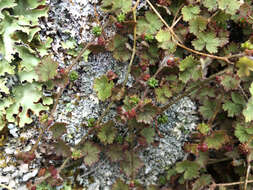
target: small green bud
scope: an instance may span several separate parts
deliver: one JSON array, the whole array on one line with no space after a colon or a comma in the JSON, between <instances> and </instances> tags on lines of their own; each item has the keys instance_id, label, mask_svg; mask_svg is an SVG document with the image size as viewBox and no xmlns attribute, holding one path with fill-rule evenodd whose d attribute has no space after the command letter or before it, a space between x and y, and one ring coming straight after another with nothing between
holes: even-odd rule
<instances>
[{"instance_id":1,"label":"small green bud","mask_svg":"<svg viewBox=\"0 0 253 190\"><path fill-rule=\"evenodd\" d=\"M164 176L160 176L159 178L159 182L161 185L165 185L166 183L166 177Z\"/></svg>"},{"instance_id":2,"label":"small green bud","mask_svg":"<svg viewBox=\"0 0 253 190\"><path fill-rule=\"evenodd\" d=\"M102 28L99 26L95 26L94 28L93 26L92 33L96 36L100 36L102 32Z\"/></svg>"},{"instance_id":3,"label":"small green bud","mask_svg":"<svg viewBox=\"0 0 253 190\"><path fill-rule=\"evenodd\" d=\"M115 142L119 142L117 143L122 144L124 139L123 136L118 135L115 140L117 141Z\"/></svg>"},{"instance_id":4,"label":"small green bud","mask_svg":"<svg viewBox=\"0 0 253 190\"><path fill-rule=\"evenodd\" d=\"M145 40L149 42L153 41L154 37L152 36L154 35L148 34L145 35Z\"/></svg>"},{"instance_id":5,"label":"small green bud","mask_svg":"<svg viewBox=\"0 0 253 190\"><path fill-rule=\"evenodd\" d=\"M74 71L71 71L69 75L70 82L71 80L72 82L78 79L79 75L78 76L78 72Z\"/></svg>"},{"instance_id":6,"label":"small green bud","mask_svg":"<svg viewBox=\"0 0 253 190\"><path fill-rule=\"evenodd\" d=\"M117 16L117 21L120 22L124 22L125 20L125 14L121 13Z\"/></svg>"},{"instance_id":7,"label":"small green bud","mask_svg":"<svg viewBox=\"0 0 253 190\"><path fill-rule=\"evenodd\" d=\"M158 85L158 80L156 80L156 79L152 77L153 78L151 78L147 81L149 86L153 88L157 87Z\"/></svg>"},{"instance_id":8,"label":"small green bud","mask_svg":"<svg viewBox=\"0 0 253 190\"><path fill-rule=\"evenodd\" d=\"M165 115L161 115L158 119L158 123L160 124L164 124L168 122L168 117Z\"/></svg>"},{"instance_id":9,"label":"small green bud","mask_svg":"<svg viewBox=\"0 0 253 190\"><path fill-rule=\"evenodd\" d=\"M95 118L92 118L88 119L87 123L88 121L88 127L93 127L95 123L96 119Z\"/></svg>"},{"instance_id":10,"label":"small green bud","mask_svg":"<svg viewBox=\"0 0 253 190\"><path fill-rule=\"evenodd\" d=\"M140 99L139 100L139 96L138 98L135 94L134 96L131 96L129 100L129 102L135 105L137 105L138 104Z\"/></svg>"}]
</instances>

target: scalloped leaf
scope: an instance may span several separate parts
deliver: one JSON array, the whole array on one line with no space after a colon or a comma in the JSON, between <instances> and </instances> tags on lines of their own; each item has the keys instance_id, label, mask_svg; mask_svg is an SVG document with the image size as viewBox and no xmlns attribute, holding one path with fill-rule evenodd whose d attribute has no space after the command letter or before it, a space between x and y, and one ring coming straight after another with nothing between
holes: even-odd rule
<instances>
[{"instance_id":1,"label":"scalloped leaf","mask_svg":"<svg viewBox=\"0 0 253 190\"><path fill-rule=\"evenodd\" d=\"M117 179L116 181L112 186L112 190L130 190L127 184L124 183L121 179Z\"/></svg>"},{"instance_id":2,"label":"scalloped leaf","mask_svg":"<svg viewBox=\"0 0 253 190\"><path fill-rule=\"evenodd\" d=\"M234 15L237 11L238 10L239 10L241 4L239 0L218 0L218 5L219 9L220 9L224 11L229 14Z\"/></svg>"},{"instance_id":3,"label":"scalloped leaf","mask_svg":"<svg viewBox=\"0 0 253 190\"><path fill-rule=\"evenodd\" d=\"M35 69L39 77L39 81L41 82L45 82L49 80L54 78L57 74L58 63L54 61L53 60L50 55L45 57L44 57Z\"/></svg>"},{"instance_id":4,"label":"scalloped leaf","mask_svg":"<svg viewBox=\"0 0 253 190\"><path fill-rule=\"evenodd\" d=\"M229 142L230 140L229 136L225 133L227 132L223 130L217 130L213 132L212 133L210 136L207 136L204 142L208 145L208 148L215 149L219 149L225 144Z\"/></svg>"},{"instance_id":5,"label":"scalloped leaf","mask_svg":"<svg viewBox=\"0 0 253 190\"><path fill-rule=\"evenodd\" d=\"M161 49L167 50L171 53L175 52L176 48L176 44L172 41L172 37L169 31L170 30L160 30L155 37L159 44L158 43L158 47L163 48Z\"/></svg>"},{"instance_id":6,"label":"scalloped leaf","mask_svg":"<svg viewBox=\"0 0 253 190\"><path fill-rule=\"evenodd\" d=\"M250 71L253 71L253 59L249 57L245 56L240 58L239 58L238 62L236 64L237 68L239 68L238 72L237 70L239 76L242 77L246 76L246 77L250 75Z\"/></svg>"},{"instance_id":7,"label":"scalloped leaf","mask_svg":"<svg viewBox=\"0 0 253 190\"><path fill-rule=\"evenodd\" d=\"M104 101L112 95L112 88L114 87L114 83L108 79L106 75L102 75L100 78L96 78L94 82L94 86L93 87L94 89L97 93L98 98L103 101Z\"/></svg>"},{"instance_id":8,"label":"scalloped leaf","mask_svg":"<svg viewBox=\"0 0 253 190\"><path fill-rule=\"evenodd\" d=\"M159 103L165 104L168 100L168 99L172 97L172 91L170 90L168 85L163 85L162 87L158 88L155 89L156 98Z\"/></svg>"},{"instance_id":9,"label":"scalloped leaf","mask_svg":"<svg viewBox=\"0 0 253 190\"><path fill-rule=\"evenodd\" d=\"M115 129L115 125L113 121L108 121L107 123L103 124L102 128L101 126L99 133L98 131L98 137L100 140L104 145L111 144L112 144L116 136L117 132L116 127Z\"/></svg>"},{"instance_id":10,"label":"scalloped leaf","mask_svg":"<svg viewBox=\"0 0 253 190\"><path fill-rule=\"evenodd\" d=\"M217 104L218 103L214 101L210 99L211 100L207 99L205 100L203 105L199 107L199 110L204 119L208 119L212 117L216 110Z\"/></svg>"},{"instance_id":11,"label":"scalloped leaf","mask_svg":"<svg viewBox=\"0 0 253 190\"><path fill-rule=\"evenodd\" d=\"M138 122L142 122L148 124L150 124L152 122L158 111L158 107L154 106L152 103L148 103L143 106L143 107L139 109L136 117Z\"/></svg>"},{"instance_id":12,"label":"scalloped leaf","mask_svg":"<svg viewBox=\"0 0 253 190\"><path fill-rule=\"evenodd\" d=\"M63 156L63 157L67 157L71 156L72 153L71 152L70 148L63 140L59 139L58 139L57 143L55 143L53 144L56 155Z\"/></svg>"},{"instance_id":13,"label":"scalloped leaf","mask_svg":"<svg viewBox=\"0 0 253 190\"><path fill-rule=\"evenodd\" d=\"M61 137L65 132L66 134L67 129L66 128L67 123L59 122L54 123L50 128L50 132L51 130L53 134L53 137L57 139Z\"/></svg>"},{"instance_id":14,"label":"scalloped leaf","mask_svg":"<svg viewBox=\"0 0 253 190\"><path fill-rule=\"evenodd\" d=\"M103 0L101 7L103 11L110 11L118 13L123 12L123 13L127 13L127 12L131 11L132 3L132 1L130 0L113 0L115 1L107 0Z\"/></svg>"},{"instance_id":15,"label":"scalloped leaf","mask_svg":"<svg viewBox=\"0 0 253 190\"><path fill-rule=\"evenodd\" d=\"M150 144L154 141L155 131L153 127L148 127L141 130L141 135L146 138L144 139L146 140L148 144Z\"/></svg>"},{"instance_id":16,"label":"scalloped leaf","mask_svg":"<svg viewBox=\"0 0 253 190\"><path fill-rule=\"evenodd\" d=\"M181 11L183 16L183 20L185 21L189 21L193 19L200 13L200 9L199 6L196 6L191 5L187 6L184 6Z\"/></svg>"},{"instance_id":17,"label":"scalloped leaf","mask_svg":"<svg viewBox=\"0 0 253 190\"><path fill-rule=\"evenodd\" d=\"M130 151L126 151L125 153L124 160L120 162L120 166L122 170L128 177L132 175L133 174L134 176L143 165L143 163L140 159L137 154L129 152Z\"/></svg>"},{"instance_id":18,"label":"scalloped leaf","mask_svg":"<svg viewBox=\"0 0 253 190\"><path fill-rule=\"evenodd\" d=\"M221 44L219 38L217 38L215 33L207 32L203 32L198 34L198 38L193 41L192 40L192 44L196 50L200 51L206 48L207 51L211 53L216 53L218 52L218 48Z\"/></svg>"},{"instance_id":19,"label":"scalloped leaf","mask_svg":"<svg viewBox=\"0 0 253 190\"><path fill-rule=\"evenodd\" d=\"M202 32L206 29L208 22L208 21L205 17L199 16L195 18L190 20L189 23L189 31L194 34L197 35L201 32Z\"/></svg>"},{"instance_id":20,"label":"scalloped leaf","mask_svg":"<svg viewBox=\"0 0 253 190\"><path fill-rule=\"evenodd\" d=\"M160 30L163 25L163 24L156 14L150 11L146 11L145 16L145 17L140 18L137 23L136 27L136 31L138 35L144 34L148 34L153 35L159 30Z\"/></svg>"},{"instance_id":21,"label":"scalloped leaf","mask_svg":"<svg viewBox=\"0 0 253 190\"><path fill-rule=\"evenodd\" d=\"M176 171L179 173L184 173L184 179L186 180L190 180L198 177L199 175L199 173L200 165L193 161L183 160L185 161L178 162L176 165Z\"/></svg>"},{"instance_id":22,"label":"scalloped leaf","mask_svg":"<svg viewBox=\"0 0 253 190\"><path fill-rule=\"evenodd\" d=\"M201 133L204 135L207 135L211 129L210 127L211 126L205 123L201 123L199 124L198 124L197 128L200 132Z\"/></svg>"},{"instance_id":23,"label":"scalloped leaf","mask_svg":"<svg viewBox=\"0 0 253 190\"><path fill-rule=\"evenodd\" d=\"M117 145L111 145L109 149L106 150L105 154L109 157L111 162L116 162L120 161L124 159L122 152L122 147Z\"/></svg>"},{"instance_id":24,"label":"scalloped leaf","mask_svg":"<svg viewBox=\"0 0 253 190\"><path fill-rule=\"evenodd\" d=\"M117 33L109 43L107 47L108 50L113 52L113 57L117 60L122 61L120 62L125 62L129 60L131 56L131 52L129 50L126 46L126 44L128 40L127 38L121 35L118 34Z\"/></svg>"},{"instance_id":25,"label":"scalloped leaf","mask_svg":"<svg viewBox=\"0 0 253 190\"><path fill-rule=\"evenodd\" d=\"M185 60L180 61L179 66L180 73L179 75L179 79L185 83L192 79L195 81L200 78L201 78L202 74L200 64L192 55L188 56L184 59Z\"/></svg>"},{"instance_id":26,"label":"scalloped leaf","mask_svg":"<svg viewBox=\"0 0 253 190\"><path fill-rule=\"evenodd\" d=\"M199 177L201 178L199 178L194 182L193 186L193 190L199 190L208 185L211 184L212 180L212 179L211 175L204 174Z\"/></svg>"},{"instance_id":27,"label":"scalloped leaf","mask_svg":"<svg viewBox=\"0 0 253 190\"><path fill-rule=\"evenodd\" d=\"M228 74L225 74L221 76L220 77L221 83L222 85L226 91L238 89L240 82L240 78L236 75L231 74L227 73Z\"/></svg>"},{"instance_id":28,"label":"scalloped leaf","mask_svg":"<svg viewBox=\"0 0 253 190\"><path fill-rule=\"evenodd\" d=\"M86 143L82 146L80 150L81 150L83 155L85 155L84 159L84 163L89 166L90 166L95 163L99 160L99 153L101 152L100 148L96 145L90 142L84 142Z\"/></svg>"},{"instance_id":29,"label":"scalloped leaf","mask_svg":"<svg viewBox=\"0 0 253 190\"><path fill-rule=\"evenodd\" d=\"M235 136L238 138L240 142L244 143L250 140L251 138L252 140L253 130L253 126L237 123L235 130Z\"/></svg>"}]
</instances>

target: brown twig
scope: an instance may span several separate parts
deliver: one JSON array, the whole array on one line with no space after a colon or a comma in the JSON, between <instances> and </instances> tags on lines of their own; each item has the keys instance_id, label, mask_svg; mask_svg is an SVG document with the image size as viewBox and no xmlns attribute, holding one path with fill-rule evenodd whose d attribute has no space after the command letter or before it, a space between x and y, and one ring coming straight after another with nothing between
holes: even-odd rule
<instances>
[{"instance_id":1,"label":"brown twig","mask_svg":"<svg viewBox=\"0 0 253 190\"><path fill-rule=\"evenodd\" d=\"M250 157L248 154L247 159L247 169L246 173L244 186L244 190L247 190L248 179L251 167L250 160L249 156Z\"/></svg>"},{"instance_id":2,"label":"brown twig","mask_svg":"<svg viewBox=\"0 0 253 190\"><path fill-rule=\"evenodd\" d=\"M224 183L216 184L210 185L213 186L214 188L219 186L221 187L230 186L231 186L243 184L246 183L244 181L240 181L238 182ZM253 183L253 180L248 180L248 184L251 183Z\"/></svg>"}]
</instances>

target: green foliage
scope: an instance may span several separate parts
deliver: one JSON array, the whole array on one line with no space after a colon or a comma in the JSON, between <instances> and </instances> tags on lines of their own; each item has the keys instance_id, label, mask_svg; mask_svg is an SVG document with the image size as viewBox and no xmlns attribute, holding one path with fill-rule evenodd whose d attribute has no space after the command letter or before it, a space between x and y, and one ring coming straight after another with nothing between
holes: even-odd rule
<instances>
[{"instance_id":1,"label":"green foliage","mask_svg":"<svg viewBox=\"0 0 253 190\"><path fill-rule=\"evenodd\" d=\"M251 96L251 97L248 101L246 107L243 111L243 114L245 118L246 123L247 122L249 122L253 120L253 113L252 115L253 111L252 113L253 109L253 83L251 83L251 85L249 89Z\"/></svg>"},{"instance_id":2,"label":"green foliage","mask_svg":"<svg viewBox=\"0 0 253 190\"><path fill-rule=\"evenodd\" d=\"M148 34L153 35L159 30L160 30L163 24L162 23L155 13L151 12L152 11L148 11L145 13L145 17L139 19L136 28L138 36L139 35L144 34Z\"/></svg>"},{"instance_id":3,"label":"green foliage","mask_svg":"<svg viewBox=\"0 0 253 190\"><path fill-rule=\"evenodd\" d=\"M101 152L99 147L94 144L93 143L88 141L89 142L85 142L85 143L80 149L83 155L85 155L84 159L84 163L89 166L90 166L95 163L99 160L99 153Z\"/></svg>"},{"instance_id":4,"label":"green foliage","mask_svg":"<svg viewBox=\"0 0 253 190\"><path fill-rule=\"evenodd\" d=\"M154 139L153 139L155 135L155 131L154 128L150 127L142 129L141 134L144 138L145 137L146 140L148 144L152 143Z\"/></svg>"},{"instance_id":5,"label":"green foliage","mask_svg":"<svg viewBox=\"0 0 253 190\"><path fill-rule=\"evenodd\" d=\"M197 190L201 189L206 186L210 184L212 181L212 177L210 175L204 174L202 175L201 175L199 179L197 179L193 185L193 190Z\"/></svg>"},{"instance_id":6,"label":"green foliage","mask_svg":"<svg viewBox=\"0 0 253 190\"><path fill-rule=\"evenodd\" d=\"M239 123L237 123L235 131L235 136L238 138L240 142L244 143L250 140L252 140L253 131L253 127L251 126Z\"/></svg>"},{"instance_id":7,"label":"green foliage","mask_svg":"<svg viewBox=\"0 0 253 190\"><path fill-rule=\"evenodd\" d=\"M171 52L173 52L177 49L175 49L176 47L175 43L172 42L172 37L169 31L167 30L161 30L157 33L156 38L156 39L159 43L158 47L163 49L168 50Z\"/></svg>"},{"instance_id":8,"label":"green foliage","mask_svg":"<svg viewBox=\"0 0 253 190\"><path fill-rule=\"evenodd\" d=\"M68 124L64 123L57 122L53 124L50 128L51 132L52 130L53 136L53 137L57 139L61 137L65 132L66 134L66 125Z\"/></svg>"},{"instance_id":9,"label":"green foliage","mask_svg":"<svg viewBox=\"0 0 253 190\"><path fill-rule=\"evenodd\" d=\"M92 33L96 36L100 36L102 32L102 28L99 26L94 26L92 29Z\"/></svg>"},{"instance_id":10,"label":"green foliage","mask_svg":"<svg viewBox=\"0 0 253 190\"><path fill-rule=\"evenodd\" d=\"M158 119L158 123L160 124L164 124L168 122L168 116L167 116L165 114L161 115Z\"/></svg>"},{"instance_id":11,"label":"green foliage","mask_svg":"<svg viewBox=\"0 0 253 190\"><path fill-rule=\"evenodd\" d=\"M199 171L200 167L196 162L185 160L186 161L179 162L176 164L176 168L175 168L178 173L184 173L184 178L185 180L190 179L197 178L199 175Z\"/></svg>"},{"instance_id":12,"label":"green foliage","mask_svg":"<svg viewBox=\"0 0 253 190\"><path fill-rule=\"evenodd\" d=\"M158 102L163 104L167 102L169 98L173 97L172 96L172 93L168 86L169 85L163 85L163 86L159 88L155 88L155 90L156 98Z\"/></svg>"},{"instance_id":13,"label":"green foliage","mask_svg":"<svg viewBox=\"0 0 253 190\"><path fill-rule=\"evenodd\" d=\"M106 75L102 75L100 78L96 78L94 82L94 86L93 87L94 89L97 93L98 98L103 101L104 101L112 95L112 89L114 85L114 83L108 79Z\"/></svg>"},{"instance_id":14,"label":"green foliage","mask_svg":"<svg viewBox=\"0 0 253 190\"><path fill-rule=\"evenodd\" d=\"M216 37L215 33L207 32L202 32L198 34L198 38L193 41L192 40L192 44L196 50L203 50L205 47L207 51L211 53L216 53L218 52L218 48L220 45L221 41Z\"/></svg>"},{"instance_id":15,"label":"green foliage","mask_svg":"<svg viewBox=\"0 0 253 190\"><path fill-rule=\"evenodd\" d=\"M200 9L199 6L196 6L190 5L188 6L184 6L182 9L183 20L185 21L189 21L193 19L200 13Z\"/></svg>"},{"instance_id":16,"label":"green foliage","mask_svg":"<svg viewBox=\"0 0 253 190\"><path fill-rule=\"evenodd\" d=\"M74 81L78 79L79 75L78 72L74 71L71 71L69 75L69 77L70 81Z\"/></svg>"},{"instance_id":17,"label":"green foliage","mask_svg":"<svg viewBox=\"0 0 253 190\"><path fill-rule=\"evenodd\" d=\"M148 83L149 86L153 88L157 87L158 85L158 80L154 78L150 78L147 83Z\"/></svg>"},{"instance_id":18,"label":"green foliage","mask_svg":"<svg viewBox=\"0 0 253 190\"><path fill-rule=\"evenodd\" d=\"M155 117L158 110L158 108L151 103L148 103L146 104L138 111L137 116L137 118L136 116L138 122L144 122L142 123L150 124L152 122L154 117Z\"/></svg>"},{"instance_id":19,"label":"green foliage","mask_svg":"<svg viewBox=\"0 0 253 190\"><path fill-rule=\"evenodd\" d=\"M98 131L98 136L101 142L106 145L107 144L112 144L116 136L117 131L114 125L116 125L112 122L114 121L110 121L106 123L101 127L99 133Z\"/></svg>"},{"instance_id":20,"label":"green foliage","mask_svg":"<svg viewBox=\"0 0 253 190\"><path fill-rule=\"evenodd\" d=\"M211 135L206 137L205 142L208 146L208 148L219 149L225 144L228 142L229 142L229 138L225 131L221 130L216 130L218 131L214 131Z\"/></svg>"}]
</instances>

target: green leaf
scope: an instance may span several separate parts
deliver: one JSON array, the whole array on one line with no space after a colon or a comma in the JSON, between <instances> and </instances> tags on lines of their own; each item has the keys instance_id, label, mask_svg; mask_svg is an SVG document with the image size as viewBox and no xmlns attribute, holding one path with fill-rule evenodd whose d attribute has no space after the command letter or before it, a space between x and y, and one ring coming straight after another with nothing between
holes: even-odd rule
<instances>
[{"instance_id":1,"label":"green leaf","mask_svg":"<svg viewBox=\"0 0 253 190\"><path fill-rule=\"evenodd\" d=\"M122 153L122 147L120 146L115 145L111 145L109 149L107 149L105 153L106 153L106 154L110 159L111 162L116 162L120 161L124 159L124 155Z\"/></svg>"},{"instance_id":2,"label":"green leaf","mask_svg":"<svg viewBox=\"0 0 253 190\"><path fill-rule=\"evenodd\" d=\"M212 133L210 136L206 137L205 141L204 141L208 146L208 148L215 149L219 149L225 144L228 142L229 142L229 136L225 133L227 132L222 130L218 130L213 132Z\"/></svg>"},{"instance_id":3,"label":"green leaf","mask_svg":"<svg viewBox=\"0 0 253 190\"><path fill-rule=\"evenodd\" d=\"M58 63L52 60L51 56L47 56L43 58L40 63L35 69L37 74L38 74L39 78L40 83L41 82L45 82L49 80L54 78L57 74Z\"/></svg>"},{"instance_id":4,"label":"green leaf","mask_svg":"<svg viewBox=\"0 0 253 190\"><path fill-rule=\"evenodd\" d=\"M176 44L172 41L172 37L169 31L170 30L161 30L157 33L156 38L156 40L159 42L158 47L163 48L161 49L169 50L169 52L173 53L176 49Z\"/></svg>"},{"instance_id":5,"label":"green leaf","mask_svg":"<svg viewBox=\"0 0 253 190\"><path fill-rule=\"evenodd\" d=\"M112 88L114 87L114 83L108 79L106 75L102 75L100 78L96 78L94 82L94 86L93 87L94 89L97 93L98 98L103 101L104 101L111 96L112 92Z\"/></svg>"},{"instance_id":6,"label":"green leaf","mask_svg":"<svg viewBox=\"0 0 253 190\"><path fill-rule=\"evenodd\" d=\"M103 0L101 8L103 9L101 10L108 11L112 11L117 13L117 14L121 12L123 13L127 13L127 12L131 11L132 3L132 1L130 0L113 0L115 1L107 0Z\"/></svg>"},{"instance_id":7,"label":"green leaf","mask_svg":"<svg viewBox=\"0 0 253 190\"><path fill-rule=\"evenodd\" d=\"M139 157L134 153L132 153L128 151L127 152L126 150L124 159L125 160L121 161L120 166L122 170L128 177L132 175L135 175L138 171L143 165L143 164Z\"/></svg>"},{"instance_id":8,"label":"green leaf","mask_svg":"<svg viewBox=\"0 0 253 190\"><path fill-rule=\"evenodd\" d=\"M113 51L113 57L117 60L122 61L120 62L125 62L129 60L131 56L131 52L126 48L127 38L122 36L118 34L116 34L113 38L112 42L111 40L110 42L107 48L108 48L109 51Z\"/></svg>"},{"instance_id":9,"label":"green leaf","mask_svg":"<svg viewBox=\"0 0 253 190\"><path fill-rule=\"evenodd\" d=\"M85 142L85 143L81 148L81 152L82 150L83 155L85 155L84 162L86 165L90 166L98 161L99 159L100 148L94 144L90 142Z\"/></svg>"},{"instance_id":10,"label":"green leaf","mask_svg":"<svg viewBox=\"0 0 253 190\"><path fill-rule=\"evenodd\" d=\"M216 105L217 103L215 101L207 99L206 101L205 99L203 106L201 106L200 105L199 110L202 115L204 119L208 119L211 118L216 110Z\"/></svg>"},{"instance_id":11,"label":"green leaf","mask_svg":"<svg viewBox=\"0 0 253 190\"><path fill-rule=\"evenodd\" d=\"M196 6L190 5L188 6L184 6L182 9L183 20L185 21L189 21L193 19L200 13L200 9L199 6Z\"/></svg>"},{"instance_id":12,"label":"green leaf","mask_svg":"<svg viewBox=\"0 0 253 190\"><path fill-rule=\"evenodd\" d=\"M55 123L50 127L50 131L52 131L53 135L53 137L57 139L61 137L65 132L66 134L67 129L66 128L67 123L57 122Z\"/></svg>"},{"instance_id":13,"label":"green leaf","mask_svg":"<svg viewBox=\"0 0 253 190\"><path fill-rule=\"evenodd\" d=\"M160 30L163 25L163 24L156 14L150 11L146 11L145 16L145 18L140 18L137 23L136 28L138 36L139 35L144 34L148 34L153 35L159 30Z\"/></svg>"},{"instance_id":14,"label":"green leaf","mask_svg":"<svg viewBox=\"0 0 253 190\"><path fill-rule=\"evenodd\" d=\"M238 89L240 82L240 78L236 75L231 74L227 73L228 74L225 74L220 77L221 83L226 91Z\"/></svg>"},{"instance_id":15,"label":"green leaf","mask_svg":"<svg viewBox=\"0 0 253 190\"><path fill-rule=\"evenodd\" d=\"M209 11L212 11L217 9L217 1L215 0L203 0L203 5L207 8L208 8Z\"/></svg>"},{"instance_id":16,"label":"green leaf","mask_svg":"<svg viewBox=\"0 0 253 190\"><path fill-rule=\"evenodd\" d=\"M251 57L244 56L244 57L239 58L238 62L236 64L237 67L239 68L238 73L239 76L242 77L246 76L246 77L250 75L250 71L253 71L253 59L249 58Z\"/></svg>"},{"instance_id":17,"label":"green leaf","mask_svg":"<svg viewBox=\"0 0 253 190\"><path fill-rule=\"evenodd\" d=\"M70 148L63 140L59 139L58 138L58 142L53 144L55 151L56 155L63 156L63 157L67 157L71 156L71 152Z\"/></svg>"},{"instance_id":18,"label":"green leaf","mask_svg":"<svg viewBox=\"0 0 253 190\"><path fill-rule=\"evenodd\" d=\"M168 86L169 85L163 85L163 86L159 88L155 88L155 92L157 101L160 103L165 104L168 100L168 99L172 97L172 93Z\"/></svg>"},{"instance_id":19,"label":"green leaf","mask_svg":"<svg viewBox=\"0 0 253 190\"><path fill-rule=\"evenodd\" d=\"M207 135L208 134L210 130L210 126L208 124L202 123L200 124L198 124L197 128L200 132L201 133L204 135Z\"/></svg>"},{"instance_id":20,"label":"green leaf","mask_svg":"<svg viewBox=\"0 0 253 190\"><path fill-rule=\"evenodd\" d=\"M15 102L10 106L7 108L6 113L6 117L9 122L13 122L21 127L22 127L26 124L30 124L33 120L32 119L29 115L29 110L33 112L37 117L41 111L44 111L50 109L46 106L44 106L40 103L36 103L43 97L42 89L42 85L35 83L29 84L28 82L27 84L21 85L18 86L13 89L13 98Z\"/></svg>"},{"instance_id":21,"label":"green leaf","mask_svg":"<svg viewBox=\"0 0 253 190\"><path fill-rule=\"evenodd\" d=\"M242 110L242 106L238 104L236 104L231 101L227 100L222 106L225 112L226 110L228 113L228 117L234 117L236 115L240 114L240 113Z\"/></svg>"},{"instance_id":22,"label":"green leaf","mask_svg":"<svg viewBox=\"0 0 253 190\"><path fill-rule=\"evenodd\" d=\"M151 143L155 140L153 139L155 135L155 131L153 127L149 127L142 129L141 134L144 138L145 137L146 140L149 145Z\"/></svg>"},{"instance_id":23,"label":"green leaf","mask_svg":"<svg viewBox=\"0 0 253 190\"><path fill-rule=\"evenodd\" d=\"M176 171L179 173L184 173L184 179L186 180L190 180L195 178L199 176L199 171L200 167L196 162L192 161L184 160L185 161L178 162L176 165Z\"/></svg>"},{"instance_id":24,"label":"green leaf","mask_svg":"<svg viewBox=\"0 0 253 190\"><path fill-rule=\"evenodd\" d=\"M216 37L215 33L207 32L205 33L199 33L198 35L198 39L194 39L196 40L192 41L192 45L193 45L195 49L200 51L204 49L205 46L207 50L207 51L211 53L217 53L218 51L218 46L220 46L220 42L218 38Z\"/></svg>"},{"instance_id":25,"label":"green leaf","mask_svg":"<svg viewBox=\"0 0 253 190\"><path fill-rule=\"evenodd\" d=\"M112 186L112 190L129 190L129 189L128 185L124 183L121 179L117 179L116 181Z\"/></svg>"},{"instance_id":26,"label":"green leaf","mask_svg":"<svg viewBox=\"0 0 253 190\"><path fill-rule=\"evenodd\" d=\"M198 79L202 76L200 65L200 64L197 60L193 59L195 58L191 55L187 57L179 63L180 74L179 75L179 79L185 83L192 79L196 81Z\"/></svg>"},{"instance_id":27,"label":"green leaf","mask_svg":"<svg viewBox=\"0 0 253 190\"><path fill-rule=\"evenodd\" d=\"M201 178L199 178L194 182L193 186L193 190L199 190L208 185L212 182L212 178L211 175L204 174L199 177Z\"/></svg>"},{"instance_id":28,"label":"green leaf","mask_svg":"<svg viewBox=\"0 0 253 190\"><path fill-rule=\"evenodd\" d=\"M243 115L244 115L246 123L247 122L249 122L253 120L253 97L251 97L248 101L246 107L243 111Z\"/></svg>"},{"instance_id":29,"label":"green leaf","mask_svg":"<svg viewBox=\"0 0 253 190\"><path fill-rule=\"evenodd\" d=\"M241 4L240 1L236 0L218 0L218 4L219 8L220 9L224 11L229 14L233 15L236 14L237 10L239 10Z\"/></svg>"},{"instance_id":30,"label":"green leaf","mask_svg":"<svg viewBox=\"0 0 253 190\"><path fill-rule=\"evenodd\" d=\"M235 135L239 140L242 143L244 143L250 140L251 138L252 140L253 130L253 126L249 126L244 124L237 123L235 130Z\"/></svg>"},{"instance_id":31,"label":"green leaf","mask_svg":"<svg viewBox=\"0 0 253 190\"><path fill-rule=\"evenodd\" d=\"M206 29L208 23L207 19L201 16L199 16L195 18L190 20L189 23L189 28L190 32L196 35L197 35L202 32Z\"/></svg>"},{"instance_id":32,"label":"green leaf","mask_svg":"<svg viewBox=\"0 0 253 190\"><path fill-rule=\"evenodd\" d=\"M112 144L116 136L117 132L116 127L115 129L115 125L113 121L109 121L106 123L101 127L99 132L98 133L98 137L100 140L104 145L108 144Z\"/></svg>"},{"instance_id":33,"label":"green leaf","mask_svg":"<svg viewBox=\"0 0 253 190\"><path fill-rule=\"evenodd\" d=\"M148 103L146 104L138 111L137 116L137 118L136 116L138 122L142 122L148 124L150 124L153 120L153 119L156 115L158 111L158 108L151 103Z\"/></svg>"}]
</instances>

